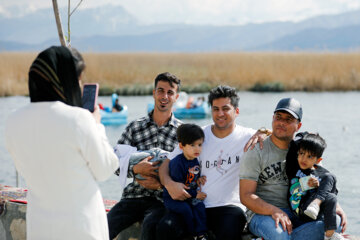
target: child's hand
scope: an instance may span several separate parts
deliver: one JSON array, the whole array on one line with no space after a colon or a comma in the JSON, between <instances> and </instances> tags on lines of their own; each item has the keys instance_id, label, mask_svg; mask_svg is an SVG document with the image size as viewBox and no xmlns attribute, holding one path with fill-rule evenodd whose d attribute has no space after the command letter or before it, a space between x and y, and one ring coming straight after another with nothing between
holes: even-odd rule
<instances>
[{"instance_id":1,"label":"child's hand","mask_svg":"<svg viewBox=\"0 0 360 240\"><path fill-rule=\"evenodd\" d=\"M204 200L207 196L204 192L198 191L197 190L197 194L196 198L202 200Z\"/></svg>"},{"instance_id":2,"label":"child's hand","mask_svg":"<svg viewBox=\"0 0 360 240\"><path fill-rule=\"evenodd\" d=\"M196 180L198 186L201 186L205 184L206 182L206 176L202 176L198 178L197 181Z\"/></svg>"},{"instance_id":3,"label":"child's hand","mask_svg":"<svg viewBox=\"0 0 360 240\"><path fill-rule=\"evenodd\" d=\"M313 177L311 177L308 181L308 185L311 187L319 187L319 182L317 178Z\"/></svg>"}]
</instances>

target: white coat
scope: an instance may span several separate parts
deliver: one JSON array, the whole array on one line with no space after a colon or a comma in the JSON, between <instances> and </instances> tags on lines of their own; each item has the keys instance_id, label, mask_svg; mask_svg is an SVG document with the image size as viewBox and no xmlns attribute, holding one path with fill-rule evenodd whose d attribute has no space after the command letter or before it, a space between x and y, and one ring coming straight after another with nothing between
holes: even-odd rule
<instances>
[{"instance_id":1,"label":"white coat","mask_svg":"<svg viewBox=\"0 0 360 240\"><path fill-rule=\"evenodd\" d=\"M24 177L28 189L27 221L27 240L56 239L74 239L78 240L95 239L109 239L107 220L101 193L97 181L102 181L111 176L118 167L118 160L105 134L104 125L97 124L89 111L78 107L72 107L61 102L40 102L30 104L13 113L8 119L6 129L6 145L20 174Z\"/></svg>"}]
</instances>

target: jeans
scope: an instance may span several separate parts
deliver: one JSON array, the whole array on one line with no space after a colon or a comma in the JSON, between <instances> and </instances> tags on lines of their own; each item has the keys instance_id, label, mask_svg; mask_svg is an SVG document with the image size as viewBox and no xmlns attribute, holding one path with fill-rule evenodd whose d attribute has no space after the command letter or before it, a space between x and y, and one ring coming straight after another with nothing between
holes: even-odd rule
<instances>
[{"instance_id":1,"label":"jeans","mask_svg":"<svg viewBox=\"0 0 360 240\"><path fill-rule=\"evenodd\" d=\"M241 239L241 235L245 225L246 221L245 213L243 211L240 207L229 205L230 206L225 206L210 208L206 208L206 216L208 229L215 235L216 239L221 240L236 240ZM173 212L167 212L163 218L162 218L157 227L157 240L174 240L181 239L189 234L186 230L186 225L181 215L177 214Z\"/></svg>"},{"instance_id":2,"label":"jeans","mask_svg":"<svg viewBox=\"0 0 360 240\"><path fill-rule=\"evenodd\" d=\"M284 231L280 223L276 229L275 227L275 223L271 216L267 215L261 215L255 214L251 220L249 224L249 229L255 236L262 237L266 240L323 240L325 231L324 226L324 222L320 220L308 222L303 222L288 209L286 208L281 208L289 217L293 225L293 230L290 236L287 232L288 231ZM340 224L341 220L339 216L337 216L337 232L341 232Z\"/></svg>"},{"instance_id":3,"label":"jeans","mask_svg":"<svg viewBox=\"0 0 360 240\"><path fill-rule=\"evenodd\" d=\"M122 199L111 209L107 215L109 230L110 239L114 238L123 230L127 228L136 222L143 220L141 234L141 240L156 240L156 226L165 213L165 209L163 203L156 199L151 197L144 197L142 198Z\"/></svg>"}]
</instances>

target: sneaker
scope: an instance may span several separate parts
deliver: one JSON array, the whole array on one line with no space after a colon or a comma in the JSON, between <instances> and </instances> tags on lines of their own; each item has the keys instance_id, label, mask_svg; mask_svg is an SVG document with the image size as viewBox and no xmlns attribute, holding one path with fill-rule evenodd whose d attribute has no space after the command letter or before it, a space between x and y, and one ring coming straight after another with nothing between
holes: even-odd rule
<instances>
[{"instance_id":1,"label":"sneaker","mask_svg":"<svg viewBox=\"0 0 360 240\"><path fill-rule=\"evenodd\" d=\"M208 240L208 238L206 234L198 236L197 236L196 240Z\"/></svg>"},{"instance_id":2,"label":"sneaker","mask_svg":"<svg viewBox=\"0 0 360 240\"><path fill-rule=\"evenodd\" d=\"M311 203L304 212L304 214L313 219L314 220L316 220L320 209L319 205L318 205L315 203Z\"/></svg>"},{"instance_id":3,"label":"sneaker","mask_svg":"<svg viewBox=\"0 0 360 240\"><path fill-rule=\"evenodd\" d=\"M330 237L330 238L325 236L324 240L345 240L345 238L340 234L336 232Z\"/></svg>"}]
</instances>

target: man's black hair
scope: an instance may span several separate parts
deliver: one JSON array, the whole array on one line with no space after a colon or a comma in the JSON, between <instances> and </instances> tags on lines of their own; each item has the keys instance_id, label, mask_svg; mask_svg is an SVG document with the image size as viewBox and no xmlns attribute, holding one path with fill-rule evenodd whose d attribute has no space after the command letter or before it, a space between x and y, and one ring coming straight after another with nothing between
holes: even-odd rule
<instances>
[{"instance_id":1,"label":"man's black hair","mask_svg":"<svg viewBox=\"0 0 360 240\"><path fill-rule=\"evenodd\" d=\"M179 126L177 130L177 136L178 142L182 144L184 146L187 144L191 144L200 139L204 139L204 133L202 129L202 128L195 124L183 124Z\"/></svg>"},{"instance_id":2,"label":"man's black hair","mask_svg":"<svg viewBox=\"0 0 360 240\"><path fill-rule=\"evenodd\" d=\"M155 84L154 86L156 90L157 83L160 81L164 81L169 83L171 87L175 87L174 86L175 83L177 87L177 92L179 92L181 83L181 80L174 75L168 72L166 72L159 74L155 79Z\"/></svg>"},{"instance_id":3,"label":"man's black hair","mask_svg":"<svg viewBox=\"0 0 360 240\"><path fill-rule=\"evenodd\" d=\"M239 107L238 106L239 99L240 99L237 93L236 89L229 86L223 85L219 85L211 90L208 96L208 101L211 106L212 106L214 100L220 98L230 98L231 102L231 105L235 108Z\"/></svg>"},{"instance_id":4,"label":"man's black hair","mask_svg":"<svg viewBox=\"0 0 360 240\"><path fill-rule=\"evenodd\" d=\"M325 141L318 133L314 134L315 133L309 133L308 135L307 133L299 143L299 149L310 152L312 154L319 158L321 157L327 145Z\"/></svg>"}]
</instances>

